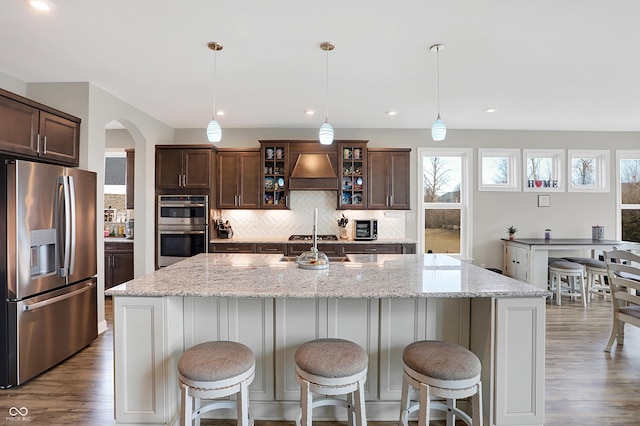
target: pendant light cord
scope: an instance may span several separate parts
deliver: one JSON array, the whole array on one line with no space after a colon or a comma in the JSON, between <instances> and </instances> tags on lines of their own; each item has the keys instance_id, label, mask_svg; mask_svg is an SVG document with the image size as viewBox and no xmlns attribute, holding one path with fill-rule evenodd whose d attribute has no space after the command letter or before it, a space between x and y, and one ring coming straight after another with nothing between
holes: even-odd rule
<instances>
[{"instance_id":1,"label":"pendant light cord","mask_svg":"<svg viewBox=\"0 0 640 426\"><path fill-rule=\"evenodd\" d=\"M328 122L329 100L329 53L330 49L328 45L325 50L326 50L326 107L325 122Z\"/></svg>"},{"instance_id":2,"label":"pendant light cord","mask_svg":"<svg viewBox=\"0 0 640 426\"><path fill-rule=\"evenodd\" d=\"M439 58L439 54L440 48L439 46L436 50L437 56L437 99L438 115L438 119L440 116L440 75Z\"/></svg>"},{"instance_id":3,"label":"pendant light cord","mask_svg":"<svg viewBox=\"0 0 640 426\"><path fill-rule=\"evenodd\" d=\"M216 79L217 57L217 52L218 50L217 45L214 50L214 57L213 78L213 118L215 121L216 117Z\"/></svg>"}]
</instances>

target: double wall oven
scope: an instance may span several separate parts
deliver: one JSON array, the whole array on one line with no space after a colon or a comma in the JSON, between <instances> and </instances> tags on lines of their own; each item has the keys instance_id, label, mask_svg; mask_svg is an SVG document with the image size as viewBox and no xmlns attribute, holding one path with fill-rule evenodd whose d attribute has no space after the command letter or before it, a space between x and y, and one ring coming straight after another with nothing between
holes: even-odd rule
<instances>
[{"instance_id":1,"label":"double wall oven","mask_svg":"<svg viewBox=\"0 0 640 426\"><path fill-rule=\"evenodd\" d=\"M207 252L208 242L208 222L209 208L207 195L159 195L157 201L157 267L165 267L188 257Z\"/></svg>"}]
</instances>

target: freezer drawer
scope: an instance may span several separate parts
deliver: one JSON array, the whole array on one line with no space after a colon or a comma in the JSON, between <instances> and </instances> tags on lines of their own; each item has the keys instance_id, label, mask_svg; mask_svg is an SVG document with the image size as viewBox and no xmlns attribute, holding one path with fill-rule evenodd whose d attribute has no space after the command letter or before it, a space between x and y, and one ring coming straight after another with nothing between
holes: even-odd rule
<instances>
[{"instance_id":1,"label":"freezer drawer","mask_svg":"<svg viewBox=\"0 0 640 426\"><path fill-rule=\"evenodd\" d=\"M19 385L67 358L97 339L97 288L95 278L80 283L64 287L49 293L18 302L9 303L10 322L15 321L16 327L10 327L9 352L9 380L11 385Z\"/></svg>"}]
</instances>

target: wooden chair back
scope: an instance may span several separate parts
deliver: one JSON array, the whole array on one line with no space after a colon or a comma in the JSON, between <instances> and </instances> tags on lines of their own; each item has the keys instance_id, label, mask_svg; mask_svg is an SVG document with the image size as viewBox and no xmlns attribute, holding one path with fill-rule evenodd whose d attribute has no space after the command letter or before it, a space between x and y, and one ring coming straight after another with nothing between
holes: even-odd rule
<instances>
[{"instance_id":1,"label":"wooden chair back","mask_svg":"<svg viewBox=\"0 0 640 426\"><path fill-rule=\"evenodd\" d=\"M615 250L611 251L605 251L604 255L612 300L613 316L612 332L605 351L609 352L615 339L620 347L624 343L624 326L626 322L640 328L640 256L626 250Z\"/></svg>"}]
</instances>

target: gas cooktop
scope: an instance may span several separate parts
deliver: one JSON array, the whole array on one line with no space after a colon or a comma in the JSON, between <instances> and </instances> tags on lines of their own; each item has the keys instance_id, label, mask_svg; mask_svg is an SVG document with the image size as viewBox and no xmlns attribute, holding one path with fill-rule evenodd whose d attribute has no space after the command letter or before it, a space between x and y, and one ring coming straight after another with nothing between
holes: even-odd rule
<instances>
[{"instance_id":1,"label":"gas cooktop","mask_svg":"<svg viewBox=\"0 0 640 426\"><path fill-rule=\"evenodd\" d=\"M313 235L291 235L289 238L290 241L312 241L313 239ZM317 235L317 240L320 241L337 241L338 239L339 238L335 235L326 234L322 235Z\"/></svg>"}]
</instances>

